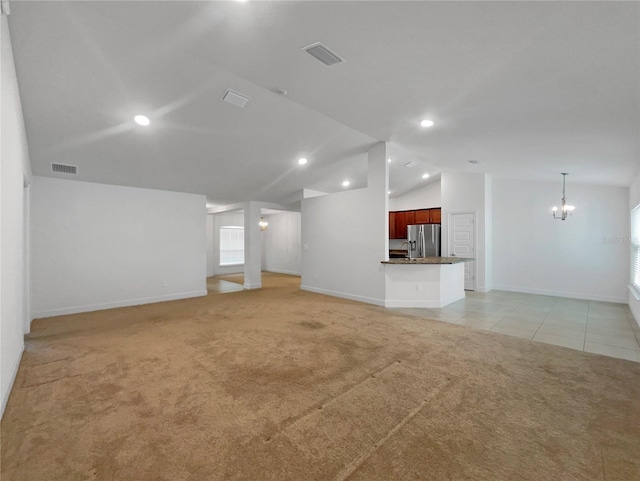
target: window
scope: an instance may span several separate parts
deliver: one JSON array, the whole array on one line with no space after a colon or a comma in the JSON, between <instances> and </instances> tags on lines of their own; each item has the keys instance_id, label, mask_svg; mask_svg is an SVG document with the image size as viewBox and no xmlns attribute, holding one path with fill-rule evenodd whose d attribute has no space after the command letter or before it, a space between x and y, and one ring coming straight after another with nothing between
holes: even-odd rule
<instances>
[{"instance_id":1,"label":"window","mask_svg":"<svg viewBox=\"0 0 640 481\"><path fill-rule=\"evenodd\" d=\"M638 293L640 293L640 204L631 211L631 283Z\"/></svg>"},{"instance_id":2,"label":"window","mask_svg":"<svg viewBox=\"0 0 640 481\"><path fill-rule=\"evenodd\" d=\"M244 264L244 227L238 226L222 226L220 229L220 266L239 265Z\"/></svg>"}]
</instances>

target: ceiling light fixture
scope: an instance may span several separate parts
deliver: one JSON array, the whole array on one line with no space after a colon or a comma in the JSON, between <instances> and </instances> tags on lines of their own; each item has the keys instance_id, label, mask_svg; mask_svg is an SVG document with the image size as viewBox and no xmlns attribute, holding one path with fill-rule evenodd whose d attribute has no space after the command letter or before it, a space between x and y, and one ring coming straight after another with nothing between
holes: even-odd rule
<instances>
[{"instance_id":1,"label":"ceiling light fixture","mask_svg":"<svg viewBox=\"0 0 640 481\"><path fill-rule=\"evenodd\" d=\"M146 126L150 125L150 120L147 116L141 115L136 115L134 118L134 120L137 124L142 126Z\"/></svg>"},{"instance_id":2,"label":"ceiling light fixture","mask_svg":"<svg viewBox=\"0 0 640 481\"><path fill-rule=\"evenodd\" d=\"M266 231L268 227L268 222L263 219L265 218L261 216L260 218L259 225L261 231Z\"/></svg>"},{"instance_id":3,"label":"ceiling light fixture","mask_svg":"<svg viewBox=\"0 0 640 481\"><path fill-rule=\"evenodd\" d=\"M350 181L348 180L346 180L342 182L342 186L344 187L348 187L350 185Z\"/></svg>"},{"instance_id":4,"label":"ceiling light fixture","mask_svg":"<svg viewBox=\"0 0 640 481\"><path fill-rule=\"evenodd\" d=\"M391 158L388 158L388 163L391 163Z\"/></svg>"},{"instance_id":5,"label":"ceiling light fixture","mask_svg":"<svg viewBox=\"0 0 640 481\"><path fill-rule=\"evenodd\" d=\"M305 158L301 158L299 159L298 160L298 164L300 165L304 165L309 161Z\"/></svg>"},{"instance_id":6,"label":"ceiling light fixture","mask_svg":"<svg viewBox=\"0 0 640 481\"><path fill-rule=\"evenodd\" d=\"M426 173L425 172L422 176L423 179L426 179L430 177L430 174Z\"/></svg>"},{"instance_id":7,"label":"ceiling light fixture","mask_svg":"<svg viewBox=\"0 0 640 481\"><path fill-rule=\"evenodd\" d=\"M279 95L284 96L288 95L288 91L284 89L278 88L273 88L272 91L273 92Z\"/></svg>"},{"instance_id":8,"label":"ceiling light fixture","mask_svg":"<svg viewBox=\"0 0 640 481\"><path fill-rule=\"evenodd\" d=\"M570 174L566 173L562 173L563 179L563 187L560 212L560 215L557 215L558 208L555 205L552 209L552 214L554 219L565 220L570 215L571 215L575 207L566 203L565 190L566 176Z\"/></svg>"},{"instance_id":9,"label":"ceiling light fixture","mask_svg":"<svg viewBox=\"0 0 640 481\"><path fill-rule=\"evenodd\" d=\"M434 121L427 119L425 119L421 121L420 124L422 127L431 127L434 125Z\"/></svg>"}]
</instances>

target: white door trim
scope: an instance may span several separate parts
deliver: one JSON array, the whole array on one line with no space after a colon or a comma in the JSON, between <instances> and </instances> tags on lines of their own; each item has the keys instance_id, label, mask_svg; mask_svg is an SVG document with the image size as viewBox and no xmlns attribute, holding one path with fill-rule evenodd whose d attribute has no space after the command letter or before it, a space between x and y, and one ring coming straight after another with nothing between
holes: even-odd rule
<instances>
[{"instance_id":1,"label":"white door trim","mask_svg":"<svg viewBox=\"0 0 640 481\"><path fill-rule=\"evenodd\" d=\"M448 240L448 245L447 247L449 256L453 251L452 245L453 235L453 227L452 216L460 214L471 214L473 217L474 257L476 259L472 264L473 290L477 291L477 271L478 255L477 257L478 238L477 219L478 217L477 210L466 210L460 211L448 212L447 222Z\"/></svg>"}]
</instances>

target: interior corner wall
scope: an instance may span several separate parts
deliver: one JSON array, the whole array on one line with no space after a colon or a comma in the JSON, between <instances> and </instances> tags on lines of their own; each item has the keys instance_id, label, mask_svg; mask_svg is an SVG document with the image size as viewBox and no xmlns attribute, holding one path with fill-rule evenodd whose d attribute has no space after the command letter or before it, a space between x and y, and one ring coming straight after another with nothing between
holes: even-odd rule
<instances>
[{"instance_id":1,"label":"interior corner wall","mask_svg":"<svg viewBox=\"0 0 640 481\"><path fill-rule=\"evenodd\" d=\"M28 238L28 204L29 188L25 188L25 180L28 185L31 181L31 170L22 109L6 15L1 15L0 20L0 50L1 63L0 96L1 109L0 128L1 159L0 166L0 346L0 394L1 398L0 417L4 412L24 348L24 333L30 321L25 301L28 297L28 290L24 288L29 278L28 274L29 252L24 240Z\"/></svg>"},{"instance_id":2,"label":"interior corner wall","mask_svg":"<svg viewBox=\"0 0 640 481\"><path fill-rule=\"evenodd\" d=\"M58 179L34 176L32 196L32 248L33 262L32 297L34 317L44 317L206 295L206 267L205 196Z\"/></svg>"},{"instance_id":3,"label":"interior corner wall","mask_svg":"<svg viewBox=\"0 0 640 481\"><path fill-rule=\"evenodd\" d=\"M384 306L385 296L385 272L381 262L388 257L388 167L385 142L379 142L368 153L368 187L330 194L322 196L302 199L302 289Z\"/></svg>"},{"instance_id":4,"label":"interior corner wall","mask_svg":"<svg viewBox=\"0 0 640 481\"><path fill-rule=\"evenodd\" d=\"M244 272L244 265L230 266L220 266L220 228L223 226L244 226L244 210L233 211L216 214L213 214L213 230L211 239L212 243L212 256L208 271L209 270L213 276L220 275L242 273Z\"/></svg>"},{"instance_id":5,"label":"interior corner wall","mask_svg":"<svg viewBox=\"0 0 640 481\"><path fill-rule=\"evenodd\" d=\"M628 211L627 221L629 225L629 232L630 230L630 226L631 212L636 206L640 205L640 170L633 179L629 188L629 213ZM637 323L640 327L640 301L631 289L628 290L628 299L627 301ZM628 284L631 285L630 273L629 272ZM631 255L629 246L629 255Z\"/></svg>"},{"instance_id":6,"label":"interior corner wall","mask_svg":"<svg viewBox=\"0 0 640 481\"><path fill-rule=\"evenodd\" d=\"M564 221L552 219L551 207L560 203L562 191L562 179L558 176L558 182L539 182L493 179L493 221L494 289L613 302L627 302L629 277L629 189L624 187L600 186L573 183L569 175L566 188L568 201L576 207L573 215Z\"/></svg>"},{"instance_id":7,"label":"interior corner wall","mask_svg":"<svg viewBox=\"0 0 640 481\"><path fill-rule=\"evenodd\" d=\"M273 272L294 275L300 275L301 271L301 214L298 212L285 212L266 216L265 219L268 223L268 229L262 232L262 242L263 246L262 265L263 270Z\"/></svg>"},{"instance_id":8,"label":"interior corner wall","mask_svg":"<svg viewBox=\"0 0 640 481\"><path fill-rule=\"evenodd\" d=\"M214 262L214 218L212 214L207 214L206 217L206 276L211 278L214 274L214 270L213 268Z\"/></svg>"},{"instance_id":9,"label":"interior corner wall","mask_svg":"<svg viewBox=\"0 0 640 481\"><path fill-rule=\"evenodd\" d=\"M441 207L441 181L439 180L413 190L399 197L389 199L389 211L415 210L429 208L434 208Z\"/></svg>"},{"instance_id":10,"label":"interior corner wall","mask_svg":"<svg viewBox=\"0 0 640 481\"><path fill-rule=\"evenodd\" d=\"M490 290L491 286L488 282L491 278L487 264L487 239L486 230L487 182L485 174L457 172L442 172L441 177L441 248L443 256L448 256L450 251L449 240L449 214L471 212L475 213L475 264L476 290L483 292Z\"/></svg>"}]
</instances>

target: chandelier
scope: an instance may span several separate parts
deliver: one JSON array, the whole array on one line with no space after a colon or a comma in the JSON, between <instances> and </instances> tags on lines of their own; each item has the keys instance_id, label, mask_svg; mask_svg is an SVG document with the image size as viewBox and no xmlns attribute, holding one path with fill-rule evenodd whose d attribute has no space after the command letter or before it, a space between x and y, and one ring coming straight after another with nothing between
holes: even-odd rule
<instances>
[{"instance_id":1,"label":"chandelier","mask_svg":"<svg viewBox=\"0 0 640 481\"><path fill-rule=\"evenodd\" d=\"M565 220L572 213L575 208L573 205L567 205L566 200L565 191L566 177L569 173L562 173L563 179L563 186L561 204L560 211L558 214L558 207L554 206L552 209L553 218L561 220Z\"/></svg>"}]
</instances>

